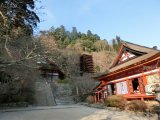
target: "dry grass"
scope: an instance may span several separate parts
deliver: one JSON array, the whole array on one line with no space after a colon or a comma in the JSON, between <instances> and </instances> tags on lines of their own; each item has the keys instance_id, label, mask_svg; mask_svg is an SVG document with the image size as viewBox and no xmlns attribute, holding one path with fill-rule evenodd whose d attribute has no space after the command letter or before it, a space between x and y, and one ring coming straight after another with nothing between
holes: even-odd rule
<instances>
[{"instance_id":1,"label":"dry grass","mask_svg":"<svg viewBox=\"0 0 160 120\"><path fill-rule=\"evenodd\" d=\"M87 97L86 100L87 103L92 104L94 103L94 97L90 95L90 96Z\"/></svg>"},{"instance_id":2,"label":"dry grass","mask_svg":"<svg viewBox=\"0 0 160 120\"><path fill-rule=\"evenodd\" d=\"M156 113L159 109L160 111L160 106L158 102L156 101L145 101L146 104L148 108L151 113Z\"/></svg>"},{"instance_id":3,"label":"dry grass","mask_svg":"<svg viewBox=\"0 0 160 120\"><path fill-rule=\"evenodd\" d=\"M136 112L145 112L147 108L147 106L145 102L143 101L138 100L134 100L132 101L127 104L126 103L125 110L128 110Z\"/></svg>"},{"instance_id":4,"label":"dry grass","mask_svg":"<svg viewBox=\"0 0 160 120\"><path fill-rule=\"evenodd\" d=\"M108 97L107 97L105 101L105 105L111 107L116 107L122 109L124 109L127 102L123 96L121 95L113 95Z\"/></svg>"},{"instance_id":5,"label":"dry grass","mask_svg":"<svg viewBox=\"0 0 160 120\"><path fill-rule=\"evenodd\" d=\"M145 101L146 104L148 108L150 108L154 106L159 106L159 103L156 101Z\"/></svg>"}]
</instances>

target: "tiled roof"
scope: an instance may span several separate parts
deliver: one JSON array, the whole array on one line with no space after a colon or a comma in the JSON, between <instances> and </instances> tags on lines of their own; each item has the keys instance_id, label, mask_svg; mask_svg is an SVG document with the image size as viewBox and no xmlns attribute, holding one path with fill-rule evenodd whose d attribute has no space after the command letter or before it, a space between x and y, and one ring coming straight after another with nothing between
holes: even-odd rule
<instances>
[{"instance_id":1,"label":"tiled roof","mask_svg":"<svg viewBox=\"0 0 160 120\"><path fill-rule=\"evenodd\" d=\"M160 52L157 51L153 51L149 53L138 57L136 58L123 63L111 68L109 71L110 72L116 71L117 70L128 66L136 63L147 59L157 54L158 53Z\"/></svg>"},{"instance_id":2,"label":"tiled roof","mask_svg":"<svg viewBox=\"0 0 160 120\"><path fill-rule=\"evenodd\" d=\"M123 68L141 61L151 57L160 52L160 51L152 48L147 48L149 47L142 46L135 44L127 42L123 42L122 44L122 48L120 52L119 53L119 54L115 60L110 70L110 72L112 72L119 69ZM135 58L124 62L120 64L116 64L118 60L118 59L122 53L122 51L124 48L127 49L134 51L138 53L138 52L141 53L141 56L135 57Z\"/></svg>"},{"instance_id":3,"label":"tiled roof","mask_svg":"<svg viewBox=\"0 0 160 120\"><path fill-rule=\"evenodd\" d=\"M98 78L107 74L109 74L113 72L129 66L148 59L157 54L160 53L160 51L152 48L150 48L143 46L127 42L123 42L121 48L117 57L113 63L113 64L110 69L108 73L101 74L101 75L94 78ZM141 55L131 59L127 61L123 62L119 64L116 63L118 62L120 55L121 57L122 51L124 48L127 49L134 51L141 54Z\"/></svg>"}]
</instances>

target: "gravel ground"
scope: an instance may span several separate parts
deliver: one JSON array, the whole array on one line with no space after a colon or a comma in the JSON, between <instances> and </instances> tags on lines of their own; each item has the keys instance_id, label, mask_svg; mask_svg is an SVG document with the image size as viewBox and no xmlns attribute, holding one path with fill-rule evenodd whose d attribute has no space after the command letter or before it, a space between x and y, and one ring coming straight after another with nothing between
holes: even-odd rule
<instances>
[{"instance_id":1,"label":"gravel ground","mask_svg":"<svg viewBox=\"0 0 160 120\"><path fill-rule=\"evenodd\" d=\"M45 107L33 107L27 108L2 110L0 112L0 120L157 120L157 116L153 116L152 118L146 117L142 117L141 115L137 115L129 113L122 111L121 112L108 110L102 109L92 108L80 105L70 105L66 106L67 105L63 106Z\"/></svg>"},{"instance_id":2,"label":"gravel ground","mask_svg":"<svg viewBox=\"0 0 160 120\"><path fill-rule=\"evenodd\" d=\"M157 117L157 115L153 115L152 117L141 115L143 114L136 115L133 113L122 111L121 112L117 111L104 110L100 110L98 111L93 114L83 118L80 120L158 120Z\"/></svg>"}]
</instances>

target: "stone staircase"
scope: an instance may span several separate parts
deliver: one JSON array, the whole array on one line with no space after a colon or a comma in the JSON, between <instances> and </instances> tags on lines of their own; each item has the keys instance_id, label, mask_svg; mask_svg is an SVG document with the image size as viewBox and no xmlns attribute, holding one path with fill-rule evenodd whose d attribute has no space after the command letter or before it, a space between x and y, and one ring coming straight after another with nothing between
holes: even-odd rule
<instances>
[{"instance_id":1,"label":"stone staircase","mask_svg":"<svg viewBox=\"0 0 160 120\"><path fill-rule=\"evenodd\" d=\"M56 84L57 88L55 94L54 92L55 100L57 105L68 105L75 104L74 99L73 101L73 96L71 96L72 92L72 91L69 84L64 84L60 83L62 84Z\"/></svg>"},{"instance_id":2,"label":"stone staircase","mask_svg":"<svg viewBox=\"0 0 160 120\"><path fill-rule=\"evenodd\" d=\"M62 96L64 97L60 97L58 98L57 96L56 100L55 100L57 105L68 105L75 104L74 100L73 102L73 97L71 96Z\"/></svg>"}]
</instances>

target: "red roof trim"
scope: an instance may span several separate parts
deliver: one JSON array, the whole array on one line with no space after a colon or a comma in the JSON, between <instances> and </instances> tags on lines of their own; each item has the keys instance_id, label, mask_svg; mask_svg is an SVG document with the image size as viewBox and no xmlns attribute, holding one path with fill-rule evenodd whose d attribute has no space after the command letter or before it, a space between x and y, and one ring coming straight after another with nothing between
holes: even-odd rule
<instances>
[{"instance_id":1,"label":"red roof trim","mask_svg":"<svg viewBox=\"0 0 160 120\"><path fill-rule=\"evenodd\" d=\"M150 59L146 61L146 60L141 61L137 63L136 62L136 66L132 64L132 65L125 67L121 69L119 69L115 71L104 75L97 78L97 80L100 80L101 82L102 79L112 75L112 74L116 74L122 72L122 71L126 71L126 68L131 69L135 67L147 64L149 62L153 61L154 60L155 61L159 59L160 59L160 52L158 53L150 58L148 58ZM156 59L153 59L154 58Z\"/></svg>"},{"instance_id":2,"label":"red roof trim","mask_svg":"<svg viewBox=\"0 0 160 120\"><path fill-rule=\"evenodd\" d=\"M117 56L110 68L110 69L115 66L119 59L122 54L122 51L124 47L124 44L122 44L119 51Z\"/></svg>"}]
</instances>

